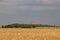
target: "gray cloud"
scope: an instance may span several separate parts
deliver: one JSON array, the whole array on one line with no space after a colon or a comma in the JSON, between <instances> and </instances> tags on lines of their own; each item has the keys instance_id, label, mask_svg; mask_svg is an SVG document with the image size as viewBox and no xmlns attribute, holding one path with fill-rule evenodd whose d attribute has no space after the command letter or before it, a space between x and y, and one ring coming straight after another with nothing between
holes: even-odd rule
<instances>
[{"instance_id":1,"label":"gray cloud","mask_svg":"<svg viewBox=\"0 0 60 40\"><path fill-rule=\"evenodd\" d=\"M55 9L60 9L60 6L59 7L52 6L53 3L59 3L60 1L59 0L4 0L2 1L0 0L0 13L4 13L4 14L12 14L12 13L15 13L15 11L20 10L20 11L31 10L31 11L41 11L41 10L44 11L44 10L46 11L46 10L55 10ZM50 6L49 5L45 5L51 3ZM45 3L47 3L45 4ZM44 4L44 5L43 5Z\"/></svg>"},{"instance_id":2,"label":"gray cloud","mask_svg":"<svg viewBox=\"0 0 60 40\"><path fill-rule=\"evenodd\" d=\"M58 24L59 26L59 22L58 22L60 19L60 1L58 0L4 0L2 1L0 0L0 21L1 23L0 24L5 24L17 22L20 23L18 22L24 23L28 23L32 21L36 21L36 22L40 23L44 24L42 23L51 24Z\"/></svg>"}]
</instances>

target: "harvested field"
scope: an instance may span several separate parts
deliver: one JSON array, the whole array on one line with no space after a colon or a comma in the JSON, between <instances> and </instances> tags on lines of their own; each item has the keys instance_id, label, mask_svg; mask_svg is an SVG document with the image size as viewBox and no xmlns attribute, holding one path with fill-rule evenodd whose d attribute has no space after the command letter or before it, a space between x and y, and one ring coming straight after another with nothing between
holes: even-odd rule
<instances>
[{"instance_id":1,"label":"harvested field","mask_svg":"<svg viewBox=\"0 0 60 40\"><path fill-rule=\"evenodd\" d=\"M46 29L34 28L0 28L0 40L60 40L60 29Z\"/></svg>"}]
</instances>

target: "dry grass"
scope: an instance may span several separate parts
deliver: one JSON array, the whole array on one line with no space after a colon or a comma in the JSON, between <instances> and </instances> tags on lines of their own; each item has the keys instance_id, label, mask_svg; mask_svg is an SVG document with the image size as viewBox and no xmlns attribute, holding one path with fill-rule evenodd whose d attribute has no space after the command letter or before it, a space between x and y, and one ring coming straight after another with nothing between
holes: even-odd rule
<instances>
[{"instance_id":1,"label":"dry grass","mask_svg":"<svg viewBox=\"0 0 60 40\"><path fill-rule=\"evenodd\" d=\"M60 40L60 29L46 29L34 28L36 29L30 28L31 29L27 28L29 29L23 28L24 29L20 28L0 28L0 40Z\"/></svg>"}]
</instances>

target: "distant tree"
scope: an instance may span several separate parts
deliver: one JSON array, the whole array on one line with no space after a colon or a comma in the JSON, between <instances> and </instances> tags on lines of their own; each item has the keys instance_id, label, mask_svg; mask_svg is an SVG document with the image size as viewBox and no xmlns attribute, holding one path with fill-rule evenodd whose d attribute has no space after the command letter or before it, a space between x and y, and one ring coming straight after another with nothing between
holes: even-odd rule
<instances>
[{"instance_id":1,"label":"distant tree","mask_svg":"<svg viewBox=\"0 0 60 40\"><path fill-rule=\"evenodd\" d=\"M3 28L4 28L3 24L2 27Z\"/></svg>"},{"instance_id":2,"label":"distant tree","mask_svg":"<svg viewBox=\"0 0 60 40\"><path fill-rule=\"evenodd\" d=\"M36 24L32 24L32 28L35 28L36 26Z\"/></svg>"}]
</instances>

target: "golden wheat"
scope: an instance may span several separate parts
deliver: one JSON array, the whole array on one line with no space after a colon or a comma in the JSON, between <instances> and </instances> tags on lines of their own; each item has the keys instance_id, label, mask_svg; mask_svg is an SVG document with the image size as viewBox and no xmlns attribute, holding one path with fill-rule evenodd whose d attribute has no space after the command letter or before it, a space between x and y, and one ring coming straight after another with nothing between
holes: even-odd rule
<instances>
[{"instance_id":1,"label":"golden wheat","mask_svg":"<svg viewBox=\"0 0 60 40\"><path fill-rule=\"evenodd\" d=\"M36 29L31 28L25 29L27 28L0 28L0 40L60 40L60 29L46 29L34 28Z\"/></svg>"}]
</instances>

